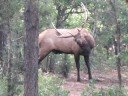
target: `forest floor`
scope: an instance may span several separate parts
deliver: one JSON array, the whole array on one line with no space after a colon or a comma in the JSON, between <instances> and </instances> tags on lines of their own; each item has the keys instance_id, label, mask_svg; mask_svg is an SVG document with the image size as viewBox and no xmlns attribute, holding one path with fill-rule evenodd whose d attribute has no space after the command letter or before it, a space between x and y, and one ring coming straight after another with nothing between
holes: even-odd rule
<instances>
[{"instance_id":1,"label":"forest floor","mask_svg":"<svg viewBox=\"0 0 128 96\"><path fill-rule=\"evenodd\" d=\"M86 88L90 87L89 86L88 74L84 73L85 72L80 72L81 78L81 82L77 82L76 80L77 76L76 71L73 71L73 73L72 71L67 79L65 79L65 83L62 86L63 89L69 92L69 96L81 96L81 94L85 89ZM111 71L107 72L93 71L92 74L95 81L96 79L95 85L94 83L95 88L100 90L101 89L105 89L112 88L112 86L118 86L118 80L117 71L115 70L109 70ZM128 72L122 72L122 76L123 82L124 87L128 89L126 86L128 86Z\"/></svg>"}]
</instances>

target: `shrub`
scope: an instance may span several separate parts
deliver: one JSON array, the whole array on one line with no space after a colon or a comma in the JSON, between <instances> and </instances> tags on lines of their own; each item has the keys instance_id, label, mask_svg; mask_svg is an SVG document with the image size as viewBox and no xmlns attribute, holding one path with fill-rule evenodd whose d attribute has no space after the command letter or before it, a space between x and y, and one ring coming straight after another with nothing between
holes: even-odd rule
<instances>
[{"instance_id":1,"label":"shrub","mask_svg":"<svg viewBox=\"0 0 128 96\"><path fill-rule=\"evenodd\" d=\"M50 75L46 76L40 76L39 74L39 96L68 96L68 92L63 90L62 90L60 86L61 86L63 82L60 78L56 77L48 76Z\"/></svg>"},{"instance_id":2,"label":"shrub","mask_svg":"<svg viewBox=\"0 0 128 96\"><path fill-rule=\"evenodd\" d=\"M7 82L5 78L0 78L0 96L7 96Z\"/></svg>"},{"instance_id":3,"label":"shrub","mask_svg":"<svg viewBox=\"0 0 128 96\"><path fill-rule=\"evenodd\" d=\"M89 86L81 95L82 96L128 96L128 94L126 90L122 88L122 89L117 88L119 87L114 87L109 89L105 89L101 88L102 89L97 89L97 88L93 86Z\"/></svg>"}]
</instances>

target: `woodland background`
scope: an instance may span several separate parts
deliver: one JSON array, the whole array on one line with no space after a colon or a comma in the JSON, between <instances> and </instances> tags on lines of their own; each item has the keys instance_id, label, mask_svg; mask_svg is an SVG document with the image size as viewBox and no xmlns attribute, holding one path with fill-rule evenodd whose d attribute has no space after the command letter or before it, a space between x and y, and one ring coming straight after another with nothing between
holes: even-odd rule
<instances>
[{"instance_id":1,"label":"woodland background","mask_svg":"<svg viewBox=\"0 0 128 96\"><path fill-rule=\"evenodd\" d=\"M84 27L91 31L95 38L96 42L96 46L93 50L90 58L91 60L91 65L92 75L97 79L101 77L110 72L109 76L113 79L116 78L117 82L115 85L114 81L111 87L106 84L105 88L100 87L100 88L96 87L97 81L88 82L89 85L85 87L85 89L81 94L81 96L128 96L128 86L127 88L128 80L128 22L128 3L124 0L39 0L39 33L46 29L50 28L54 28L52 22L56 28L77 28L82 26L85 21L84 12L80 5L82 1L88 10L88 17ZM24 9L25 9L23 0L0 0L0 86L0 96L23 96L24 90L23 84L24 82L23 76L24 70L23 65L24 67L24 39L25 35L24 33L25 29L24 22ZM74 62L73 56L64 54L56 55L52 53L47 56L45 60L43 60L41 68L38 73L39 77L38 79L39 81L38 86L39 84L39 96L69 96L70 92L61 87L67 80L64 78L69 78L76 70ZM81 72L87 75L86 68L84 65L83 59L82 57L81 62ZM98 70L98 76L94 76L93 73L96 73ZM113 75L115 71L117 75Z\"/></svg>"}]
</instances>

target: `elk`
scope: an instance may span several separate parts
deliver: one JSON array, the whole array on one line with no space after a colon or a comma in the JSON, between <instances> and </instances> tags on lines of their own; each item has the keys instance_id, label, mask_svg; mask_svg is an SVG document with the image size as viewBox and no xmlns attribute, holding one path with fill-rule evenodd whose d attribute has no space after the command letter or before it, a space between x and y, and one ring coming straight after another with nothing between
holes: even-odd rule
<instances>
[{"instance_id":1,"label":"elk","mask_svg":"<svg viewBox=\"0 0 128 96\"><path fill-rule=\"evenodd\" d=\"M89 79L92 79L91 70L90 71L89 56L92 49L95 45L95 41L93 37L90 32L89 32L84 28L76 28L74 29L48 29L39 34L39 41L38 39L39 47L39 64L50 52L54 52L56 54L60 53L73 54L74 56L75 61L77 70L77 81L80 81L80 73L79 71L80 67L79 58L80 60L80 55L84 56L84 58L88 71L88 75Z\"/></svg>"}]
</instances>

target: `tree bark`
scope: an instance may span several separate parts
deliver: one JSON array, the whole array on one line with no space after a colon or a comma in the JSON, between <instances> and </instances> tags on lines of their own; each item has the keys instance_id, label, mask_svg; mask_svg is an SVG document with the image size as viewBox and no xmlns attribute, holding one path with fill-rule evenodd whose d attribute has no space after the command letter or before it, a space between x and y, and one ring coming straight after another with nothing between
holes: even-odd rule
<instances>
[{"instance_id":1,"label":"tree bark","mask_svg":"<svg viewBox=\"0 0 128 96\"><path fill-rule=\"evenodd\" d=\"M0 11L0 34L1 32L0 36L1 34L0 39L1 39L0 42L0 57L1 61L5 61L4 62L1 66L2 66L4 76L6 73L7 77L7 96L13 96L14 94L14 90L15 92L14 87L15 85L13 81L13 78L12 73L13 75L12 68L13 65L12 60L13 59L12 56L13 58L12 54L13 56L12 49L12 39L10 25L10 20L13 15L10 10L12 6L10 5L10 1L8 0L1 0L0 3L1 10ZM3 59L7 58L6 59L6 60ZM4 52L7 51L6 53Z\"/></svg>"},{"instance_id":2,"label":"tree bark","mask_svg":"<svg viewBox=\"0 0 128 96\"><path fill-rule=\"evenodd\" d=\"M67 10L67 6L64 6L56 4L57 14L56 28L60 28L64 26L64 24L70 13L71 11L72 13L72 9L67 13L66 13L68 9Z\"/></svg>"},{"instance_id":3,"label":"tree bark","mask_svg":"<svg viewBox=\"0 0 128 96\"><path fill-rule=\"evenodd\" d=\"M50 72L54 73L55 69L55 56L56 58L55 54L50 54L49 59L49 65L48 63L49 67L49 72Z\"/></svg>"},{"instance_id":4,"label":"tree bark","mask_svg":"<svg viewBox=\"0 0 128 96\"><path fill-rule=\"evenodd\" d=\"M7 70L5 70L5 66L7 66L7 64L4 64L4 57L7 57L7 54L6 56L4 55L5 51L8 51L5 49L8 49L4 46L7 46L4 44L7 44L7 34L8 30L6 30L7 24L7 20L9 15L5 13L8 13L8 9L9 9L7 5L8 5L8 0L0 0L0 8L1 6L0 13L0 65L2 68L2 75L6 75L4 74L7 73Z\"/></svg>"},{"instance_id":5,"label":"tree bark","mask_svg":"<svg viewBox=\"0 0 128 96\"><path fill-rule=\"evenodd\" d=\"M3 65L3 27L1 23L0 25L0 62L1 68Z\"/></svg>"},{"instance_id":6,"label":"tree bark","mask_svg":"<svg viewBox=\"0 0 128 96\"><path fill-rule=\"evenodd\" d=\"M38 5L39 1L37 0L25 0L25 10L24 14L25 30L25 36L24 53L24 59L25 63L24 66L25 70L24 75L24 96L38 96L38 40L39 24L39 18Z\"/></svg>"},{"instance_id":7,"label":"tree bark","mask_svg":"<svg viewBox=\"0 0 128 96\"><path fill-rule=\"evenodd\" d=\"M70 13L71 11L72 13L72 7L68 13L66 13L67 9L67 7L65 6L60 5L56 4L57 14L56 28L63 28L64 26L64 24ZM67 67L68 69L67 62L67 53L66 55L65 53L64 57L63 61L64 60L62 64L61 69L62 69L61 72L63 76L64 77L68 77L68 73L67 69L68 71Z\"/></svg>"},{"instance_id":8,"label":"tree bark","mask_svg":"<svg viewBox=\"0 0 128 96\"><path fill-rule=\"evenodd\" d=\"M120 45L121 47L120 42L121 35L120 30L120 24L117 20L116 25L116 37L114 42L115 48L116 61L117 65L117 70L119 82L119 85L120 89L122 85L122 81L121 70L121 63L120 52L121 54Z\"/></svg>"},{"instance_id":9,"label":"tree bark","mask_svg":"<svg viewBox=\"0 0 128 96\"><path fill-rule=\"evenodd\" d=\"M120 25L120 21L118 19L118 14L117 16L118 10L116 2L118 2L114 0L112 1L110 0L109 2L112 8L114 14L115 24L116 28L115 26L115 34L114 41L115 51L116 59L117 69L119 84L120 89L122 85L122 81L121 70L121 60L120 56L121 50L120 49L121 43L120 45L121 40L121 36Z\"/></svg>"},{"instance_id":10,"label":"tree bark","mask_svg":"<svg viewBox=\"0 0 128 96\"><path fill-rule=\"evenodd\" d=\"M7 77L7 83L8 81L7 89L8 87L7 92L7 96L14 96L14 85L13 78L12 73L13 75L12 70L13 65L12 60L13 55L12 52L12 37L10 27L10 22L8 19L7 23L6 27L7 25L6 29L8 32L8 41L7 39L8 45L8 64Z\"/></svg>"},{"instance_id":11,"label":"tree bark","mask_svg":"<svg viewBox=\"0 0 128 96\"><path fill-rule=\"evenodd\" d=\"M69 70L68 61L67 63L68 57L68 55L66 54L64 54L63 62L62 67L61 69L63 70L61 70L64 77L67 78L68 76Z\"/></svg>"}]
</instances>

